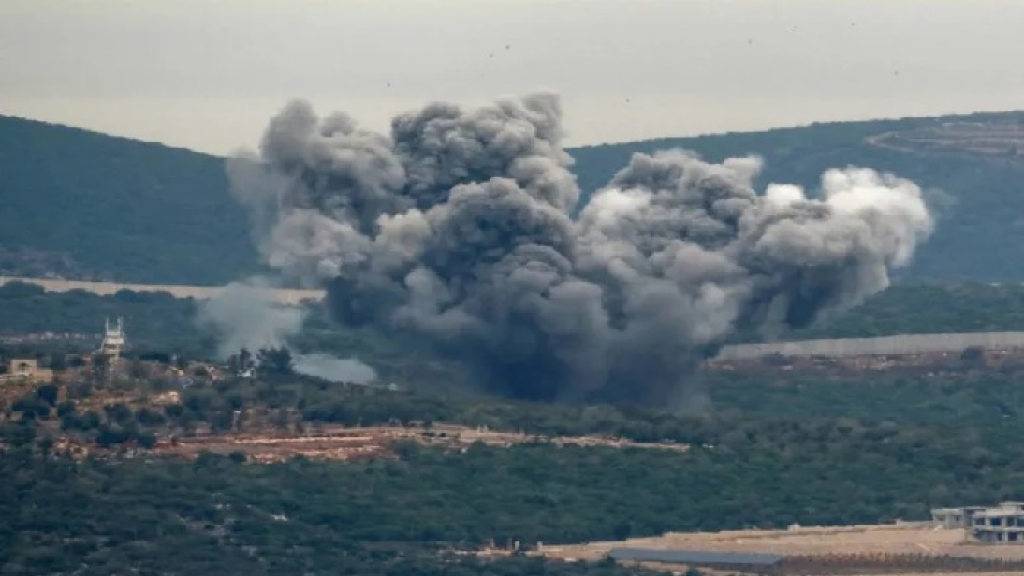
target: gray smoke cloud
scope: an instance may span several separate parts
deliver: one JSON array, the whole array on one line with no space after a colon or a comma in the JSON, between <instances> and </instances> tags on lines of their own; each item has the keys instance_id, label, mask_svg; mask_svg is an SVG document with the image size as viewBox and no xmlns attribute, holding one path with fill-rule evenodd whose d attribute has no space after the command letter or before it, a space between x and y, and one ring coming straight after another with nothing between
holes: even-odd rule
<instances>
[{"instance_id":1,"label":"gray smoke cloud","mask_svg":"<svg viewBox=\"0 0 1024 576\"><path fill-rule=\"evenodd\" d=\"M377 377L374 369L355 358L339 358L323 353L297 354L294 359L294 369L300 373L337 382L345 382L363 384L375 381Z\"/></svg>"},{"instance_id":2,"label":"gray smoke cloud","mask_svg":"<svg viewBox=\"0 0 1024 576\"><path fill-rule=\"evenodd\" d=\"M229 171L236 197L251 210L259 245L268 264L306 285L326 285L333 314L342 324L417 334L437 352L465 363L487 388L509 396L545 400L662 403L690 394L686 383L703 356L737 330L801 327L854 305L888 285L890 268L905 266L934 223L920 189L913 182L854 166L824 173L819 196L812 198L796 185L772 185L759 192L752 184L762 165L757 157L735 158L714 165L683 149L637 155L572 218L580 193L562 142L561 105L557 95L537 94L471 110L440 102L394 118L389 135L364 131L347 115L319 118L308 103L295 101L270 121L258 154L235 158Z\"/></svg>"},{"instance_id":3,"label":"gray smoke cloud","mask_svg":"<svg viewBox=\"0 0 1024 576\"><path fill-rule=\"evenodd\" d=\"M278 304L268 292L270 285L262 279L255 278L228 284L215 296L199 304L197 320L200 326L210 331L217 337L218 353L224 359L244 348L254 352L261 348L285 346L289 338L300 332L304 318L304 312L300 307Z\"/></svg>"},{"instance_id":4,"label":"gray smoke cloud","mask_svg":"<svg viewBox=\"0 0 1024 576\"><path fill-rule=\"evenodd\" d=\"M202 302L199 307L197 319L199 325L217 336L219 356L224 359L244 348L253 353L264 348L279 348L288 345L289 340L301 332L306 312L302 307L278 303L269 291L271 287L267 281L256 277L245 281L229 284L215 296ZM373 368L354 358L343 359L320 353L303 354L293 353L293 367L296 372L338 382L365 384L375 381L377 376Z\"/></svg>"}]
</instances>

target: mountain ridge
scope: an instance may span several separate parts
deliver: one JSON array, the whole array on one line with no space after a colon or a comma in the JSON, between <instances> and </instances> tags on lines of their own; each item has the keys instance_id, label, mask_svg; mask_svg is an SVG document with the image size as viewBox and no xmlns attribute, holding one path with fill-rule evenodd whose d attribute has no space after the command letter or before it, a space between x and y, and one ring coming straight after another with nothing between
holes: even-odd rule
<instances>
[{"instance_id":1,"label":"mountain ridge","mask_svg":"<svg viewBox=\"0 0 1024 576\"><path fill-rule=\"evenodd\" d=\"M147 142L54 123L0 114L0 275L46 277L158 284L218 285L263 270L251 241L245 212L229 197L223 157L156 142ZM828 168L860 165L911 179L926 189L939 189L957 203L945 214L935 235L901 277L923 280L1021 281L1024 273L1015 266L1014 246L1024 241L1024 183L1024 112L984 112L937 117L917 117L851 122L817 122L803 126L621 143L606 143L569 149L584 198L605 183L634 153L669 148L691 148L710 161L753 154L766 159L757 185L773 182L798 184L815 191L821 174Z\"/></svg>"}]
</instances>

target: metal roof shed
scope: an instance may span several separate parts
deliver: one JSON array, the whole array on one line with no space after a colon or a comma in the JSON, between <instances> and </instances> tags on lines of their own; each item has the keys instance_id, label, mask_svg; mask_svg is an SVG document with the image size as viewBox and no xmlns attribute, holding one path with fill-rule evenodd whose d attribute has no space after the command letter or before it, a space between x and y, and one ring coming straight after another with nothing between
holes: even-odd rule
<instances>
[{"instance_id":1,"label":"metal roof shed","mask_svg":"<svg viewBox=\"0 0 1024 576\"><path fill-rule=\"evenodd\" d=\"M661 550L655 549L626 548L615 548L608 551L608 557L617 561L654 562L698 566L766 568L776 567L784 558L782 555L749 553L735 553L700 551Z\"/></svg>"}]
</instances>

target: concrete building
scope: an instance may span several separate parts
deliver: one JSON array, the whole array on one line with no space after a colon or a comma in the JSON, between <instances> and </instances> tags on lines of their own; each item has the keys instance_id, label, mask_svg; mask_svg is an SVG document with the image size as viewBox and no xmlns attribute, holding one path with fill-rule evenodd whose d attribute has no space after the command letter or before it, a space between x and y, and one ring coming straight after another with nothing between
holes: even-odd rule
<instances>
[{"instance_id":1,"label":"concrete building","mask_svg":"<svg viewBox=\"0 0 1024 576\"><path fill-rule=\"evenodd\" d=\"M979 542L992 543L1024 543L1024 504L1017 502L1005 502L994 508L985 509L974 514L971 530L971 536Z\"/></svg>"},{"instance_id":2,"label":"concrete building","mask_svg":"<svg viewBox=\"0 0 1024 576\"><path fill-rule=\"evenodd\" d=\"M26 379L35 382L50 382L53 378L53 371L48 368L39 367L37 359L10 359L7 364L6 378L11 378Z\"/></svg>"},{"instance_id":3,"label":"concrete building","mask_svg":"<svg viewBox=\"0 0 1024 576\"><path fill-rule=\"evenodd\" d=\"M1024 502L1004 502L994 507L979 507L975 506L954 508L940 508L931 510L933 524L951 529L962 528L970 539L977 542L994 544L1015 543L1024 544Z\"/></svg>"},{"instance_id":4,"label":"concrete building","mask_svg":"<svg viewBox=\"0 0 1024 576\"><path fill-rule=\"evenodd\" d=\"M976 513L986 510L986 507L980 506L969 506L967 507L931 509L932 522L937 525L947 528L967 528L972 526L974 517Z\"/></svg>"}]
</instances>

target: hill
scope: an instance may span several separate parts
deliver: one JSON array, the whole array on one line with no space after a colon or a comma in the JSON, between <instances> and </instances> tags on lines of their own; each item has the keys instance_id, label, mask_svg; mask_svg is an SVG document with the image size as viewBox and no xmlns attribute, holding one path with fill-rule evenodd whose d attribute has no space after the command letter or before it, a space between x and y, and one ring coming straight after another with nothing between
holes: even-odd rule
<instances>
[{"instance_id":1,"label":"hill","mask_svg":"<svg viewBox=\"0 0 1024 576\"><path fill-rule=\"evenodd\" d=\"M187 284L222 284L256 269L256 254L249 237L247 217L227 194L227 182L222 160L212 156L70 128L10 117L0 117L0 274L53 275L81 279Z\"/></svg>"},{"instance_id":2,"label":"hill","mask_svg":"<svg viewBox=\"0 0 1024 576\"><path fill-rule=\"evenodd\" d=\"M883 522L927 519L929 508L1021 498L1024 396L1018 375L979 370L948 376L873 373L844 378L806 373L702 373L714 410L706 414L678 414L624 407L544 404L440 394L416 385L396 390L328 382L259 363L255 377L233 377L228 366L191 363L185 381L171 364L133 359L121 369L112 371L69 364L54 383L6 382L0 395L0 473L10 480L0 487L0 570L11 574L397 574L496 575L645 574L630 566L580 564L491 555L490 544L563 545L691 531ZM123 314L130 322L132 341L157 346L198 345L203 336L190 321L196 302L161 293L92 294L79 289L48 294L38 287L13 282L0 288L0 336L47 331L92 332L104 316ZM914 328L947 330L1019 325L1024 287L977 285L918 287L904 283L865 304L859 321L839 319L816 330L863 334ZM370 341L362 340L368 357L393 367L395 359L370 353ZM919 314L917 306L932 306L948 314ZM51 350L39 359L51 364L63 353ZM322 320L322 310L311 318L314 329Z\"/></svg>"},{"instance_id":3,"label":"hill","mask_svg":"<svg viewBox=\"0 0 1024 576\"><path fill-rule=\"evenodd\" d=\"M485 401L460 401L340 385L279 373L214 381L201 377L166 401L169 381L140 372L141 379L109 380L98 371L82 372L68 385L43 385L12 398L0 415L0 472L9 480L0 487L0 557L5 558L4 573L33 574L178 574L200 571L221 574L557 574L569 564L550 570L498 570L505 564L454 566L443 550L480 551L494 544L572 544L685 531L860 523L926 519L929 507L993 501L1020 498L1022 424L1018 418L1000 416L995 403L1021 407L1012 382L981 381L939 386L918 382L899 384L897 397L874 385L865 394L854 385L824 382L825 393L807 397L793 383L719 382L732 390L733 409L710 415L681 416L640 410ZM302 457L262 464L240 443L221 456L209 451L182 457L178 448L209 438L206 428L228 441L246 433L264 439L318 441L324 430L346 426L355 436L384 421L394 430L428 429L442 438L457 423L525 432L538 438L505 446L478 442L449 449L442 443L395 442L377 454L341 459ZM566 434L610 434L635 441L623 447L559 444L548 437ZM641 449L634 444L669 441L689 445L683 450ZM794 410L786 395L800 399Z\"/></svg>"},{"instance_id":4,"label":"hill","mask_svg":"<svg viewBox=\"0 0 1024 576\"><path fill-rule=\"evenodd\" d=\"M813 124L806 127L597 146L572 150L583 189L591 191L607 180L633 153L676 147L696 150L709 160L718 161L728 157L756 153L767 161L758 183L782 182L799 184L816 190L820 176L827 168L857 165L890 172L916 181L922 188L941 191L941 219L936 233L901 276L918 280L957 280L1018 281L1024 278L1024 271L1017 264L1016 246L1023 245L1024 181L1024 135L1022 111L925 118Z\"/></svg>"},{"instance_id":5,"label":"hill","mask_svg":"<svg viewBox=\"0 0 1024 576\"><path fill-rule=\"evenodd\" d=\"M229 198L222 158L18 118L0 117L0 274L32 276L55 275L71 278L146 283L219 285L259 269L243 211ZM1018 214L1024 213L1024 163L1021 158L1024 112L975 114L966 116L816 124L806 127L594 146L569 150L576 159L575 171L586 194L601 186L634 153L674 147L694 149L712 161L755 152L768 161L761 182L794 182L813 189L824 169L855 164L893 172L945 193L943 217L939 230L903 277L932 280L1023 280L1024 274L1012 251L1024 234Z\"/></svg>"}]
</instances>

